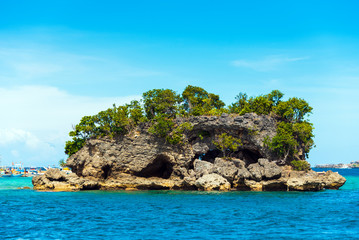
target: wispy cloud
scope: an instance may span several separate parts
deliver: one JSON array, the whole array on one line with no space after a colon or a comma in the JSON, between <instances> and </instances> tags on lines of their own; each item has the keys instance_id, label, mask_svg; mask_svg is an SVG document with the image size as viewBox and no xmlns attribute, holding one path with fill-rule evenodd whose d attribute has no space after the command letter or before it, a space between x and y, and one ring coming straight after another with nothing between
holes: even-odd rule
<instances>
[{"instance_id":1,"label":"wispy cloud","mask_svg":"<svg viewBox=\"0 0 359 240\"><path fill-rule=\"evenodd\" d=\"M167 75L164 72L130 64L120 58L112 57L93 56L79 53L69 52L48 48L43 49L35 48L0 48L0 80L8 82L10 81L23 84L24 82L37 81L45 78L47 82L56 81L61 81L65 78L75 81L79 81L79 79L91 79L91 75L101 77L102 82L114 77L149 77Z\"/></svg>"},{"instance_id":2,"label":"wispy cloud","mask_svg":"<svg viewBox=\"0 0 359 240\"><path fill-rule=\"evenodd\" d=\"M268 56L262 59L256 60L250 60L240 59L232 61L231 64L236 67L247 68L249 68L256 71L261 71L265 72L266 71L270 71L274 70L283 65L288 63L306 60L310 58L308 57L287 57L279 55L275 55L271 56Z\"/></svg>"}]
</instances>

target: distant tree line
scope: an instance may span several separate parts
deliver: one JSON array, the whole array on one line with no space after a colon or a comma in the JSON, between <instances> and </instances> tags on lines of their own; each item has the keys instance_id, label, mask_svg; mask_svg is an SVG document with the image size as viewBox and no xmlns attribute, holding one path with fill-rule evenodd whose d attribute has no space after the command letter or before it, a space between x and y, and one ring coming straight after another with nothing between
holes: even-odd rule
<instances>
[{"instance_id":1,"label":"distant tree line","mask_svg":"<svg viewBox=\"0 0 359 240\"><path fill-rule=\"evenodd\" d=\"M181 144L185 139L183 134L192 129L190 123L185 123L178 126L175 125L174 119L178 117L186 118L191 116L212 115L220 115L224 113L242 115L248 113L255 113L259 115L271 115L276 116L279 120L276 136L271 139L266 139L265 142L270 149L285 160L292 159L297 152L298 147L304 149L304 154L308 155L309 151L314 145L313 136L313 127L311 123L305 119L313 110L305 100L296 97L290 98L286 101L282 100L284 94L276 89L268 94L255 97L249 97L244 93L239 93L234 102L227 107L218 95L207 92L204 88L188 85L180 95L174 91L170 89L154 89L144 93L141 101L134 100L129 104L121 106L112 105L114 106L93 116L84 116L69 134L73 139L66 142L65 153L70 156L83 147L86 141L91 138L110 137L125 135L141 123L148 121L151 125L148 131L153 135L164 138L171 144ZM233 144L240 144L237 139ZM223 151L220 146L218 144L218 148Z\"/></svg>"}]
</instances>

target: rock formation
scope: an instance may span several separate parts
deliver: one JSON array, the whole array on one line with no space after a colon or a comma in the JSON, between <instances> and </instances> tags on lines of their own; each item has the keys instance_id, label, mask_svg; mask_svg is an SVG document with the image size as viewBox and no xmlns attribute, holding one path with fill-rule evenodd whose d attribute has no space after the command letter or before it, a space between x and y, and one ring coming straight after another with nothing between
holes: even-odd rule
<instances>
[{"instance_id":1,"label":"rock formation","mask_svg":"<svg viewBox=\"0 0 359 240\"><path fill-rule=\"evenodd\" d=\"M276 133L276 119L272 117L259 115L252 113L241 116L233 116L225 114L221 116L202 116L176 120L176 125L187 121L194 127L185 136L184 144L170 145L165 139L156 137L148 132L148 124L142 124L128 134L114 139L105 138L88 140L85 146L67 160L67 166L71 167L73 174L67 174L56 169L48 170L45 175L33 178L34 189L39 190L68 191L100 189L105 190L115 190L119 189L128 190L164 189L175 190L219 190L223 191L236 190L269 191L315 191L325 189L338 189L347 181L337 173L329 171L325 173L317 173L313 171L294 171L287 163L280 159L264 145L265 137L272 138ZM222 154L213 143L214 138L224 132L240 138L243 144L228 158L223 158ZM299 160L305 157L299 155Z\"/></svg>"}]
</instances>

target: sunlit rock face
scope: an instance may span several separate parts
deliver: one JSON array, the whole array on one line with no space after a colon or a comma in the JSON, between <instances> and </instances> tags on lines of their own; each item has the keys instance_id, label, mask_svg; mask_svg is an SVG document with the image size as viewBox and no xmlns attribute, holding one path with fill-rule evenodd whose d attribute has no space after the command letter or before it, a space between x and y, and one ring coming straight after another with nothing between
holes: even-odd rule
<instances>
[{"instance_id":1,"label":"sunlit rock face","mask_svg":"<svg viewBox=\"0 0 359 240\"><path fill-rule=\"evenodd\" d=\"M271 139L276 133L277 120L269 116L259 116L253 113L240 116L233 116L225 114L221 116L203 116L175 120L177 125L188 121L194 128L187 133L183 144L173 145L167 143L165 139L156 137L148 133L148 124L141 125L127 135L114 139L90 139L83 148L67 160L67 164L75 174L68 175L59 171L51 171L45 175L33 178L34 189L41 190L68 191L96 189L105 189L142 190L146 189L201 190L207 191L214 190L226 191L233 190L274 191L316 191L325 188L337 189L345 183L345 179L337 173L331 173L319 174L312 171L306 172L292 171L288 163L277 157L264 143L266 138ZM223 153L217 149L213 142L220 133L226 133L242 140L242 144L236 151L231 153L229 158L223 158ZM297 155L298 160L305 157Z\"/></svg>"}]
</instances>

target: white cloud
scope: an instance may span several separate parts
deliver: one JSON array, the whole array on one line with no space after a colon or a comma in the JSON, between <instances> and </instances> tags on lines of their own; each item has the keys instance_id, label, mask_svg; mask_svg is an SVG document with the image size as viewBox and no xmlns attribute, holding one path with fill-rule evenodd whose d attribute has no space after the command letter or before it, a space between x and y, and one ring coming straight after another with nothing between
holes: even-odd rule
<instances>
[{"instance_id":1,"label":"white cloud","mask_svg":"<svg viewBox=\"0 0 359 240\"><path fill-rule=\"evenodd\" d=\"M31 133L27 131L20 129L0 129L0 145L5 145L19 142L24 143L30 148L37 148L40 142L38 138Z\"/></svg>"},{"instance_id":2,"label":"white cloud","mask_svg":"<svg viewBox=\"0 0 359 240\"><path fill-rule=\"evenodd\" d=\"M112 107L113 103L120 105L127 103L134 99L140 99L140 96L117 97L89 97L73 95L54 87L44 86L21 86L12 88L0 88L0 108L2 112L0 130L0 152L4 157L3 163L7 163L12 159L17 159L20 155L22 163L33 164L56 164L60 158L64 157L64 148L65 141L69 139L68 132L71 131L73 125L77 124L84 115L93 115L102 110ZM16 153L10 149L16 149Z\"/></svg>"},{"instance_id":3,"label":"white cloud","mask_svg":"<svg viewBox=\"0 0 359 240\"><path fill-rule=\"evenodd\" d=\"M130 102L133 99L139 99L141 96L115 97L108 97L104 98L98 97L89 97L72 95L55 87L43 86L21 86L12 88L0 88L0 108L2 111L1 127L7 129L24 129L27 131L54 131L62 129L67 129L79 121L82 116L87 115L92 115L102 110L112 107L113 103L119 105Z\"/></svg>"},{"instance_id":4,"label":"white cloud","mask_svg":"<svg viewBox=\"0 0 359 240\"><path fill-rule=\"evenodd\" d=\"M258 60L246 60L242 59L236 60L231 62L232 65L236 67L248 68L252 69L256 71L271 71L282 65L287 63L300 61L305 60L310 58L308 57L302 57L292 58L276 55L272 56L268 56L262 59Z\"/></svg>"}]
</instances>

